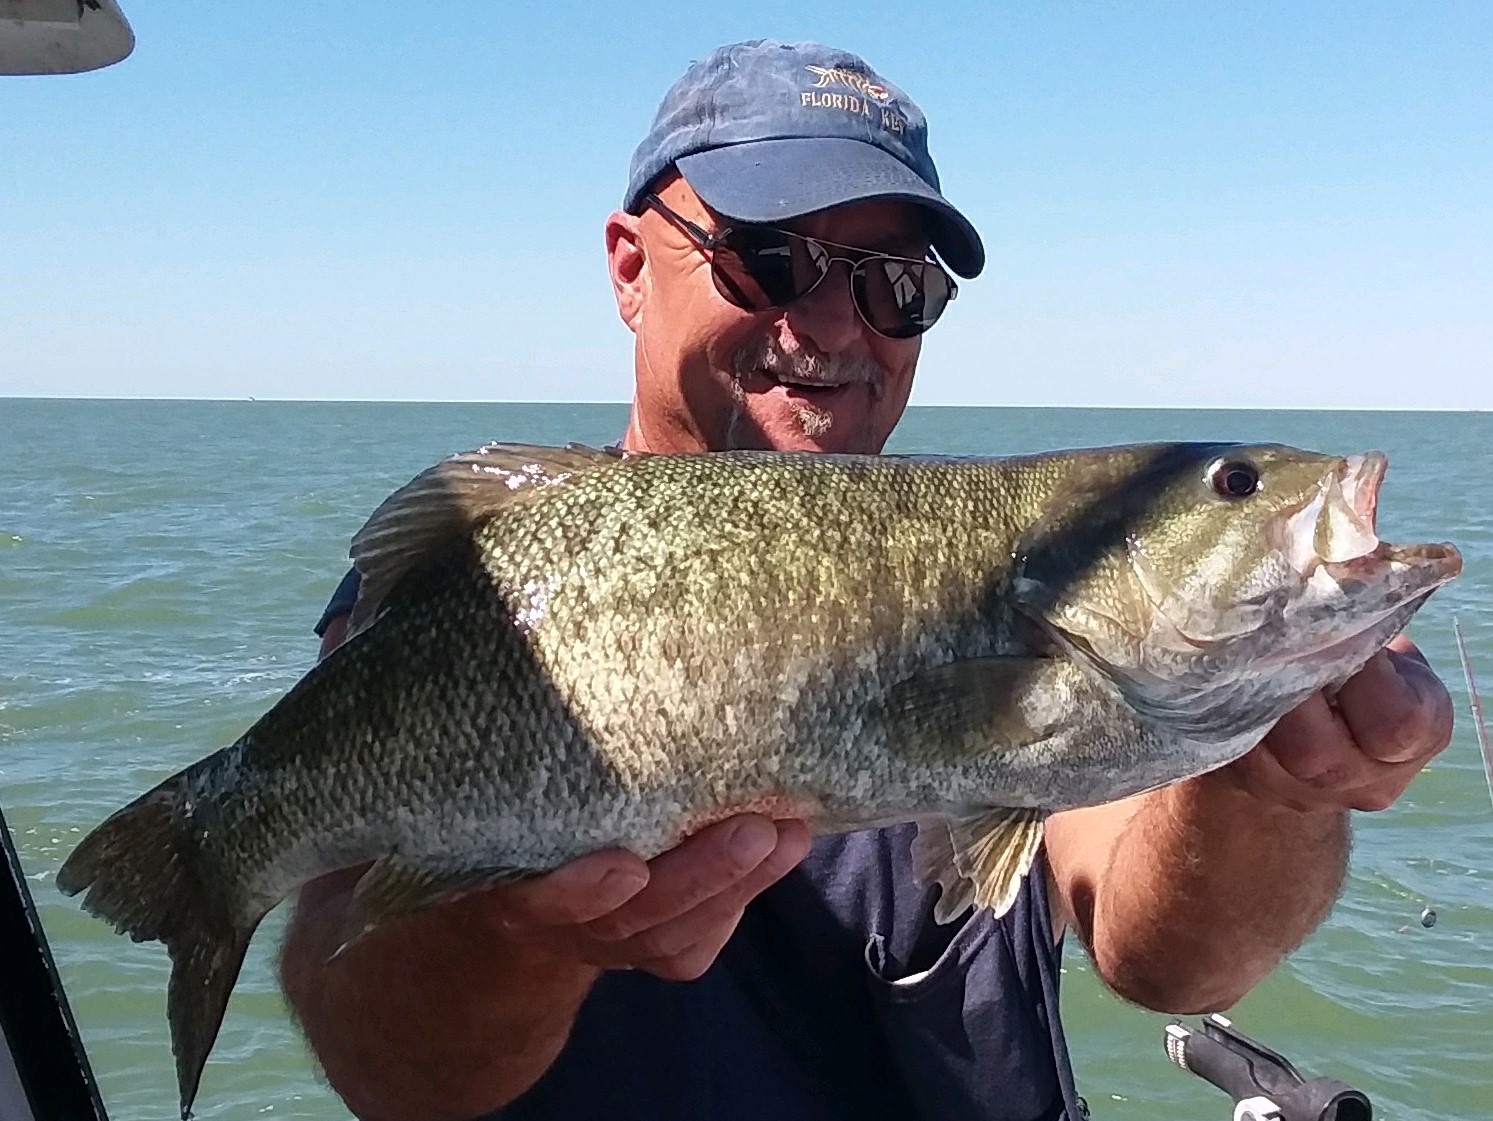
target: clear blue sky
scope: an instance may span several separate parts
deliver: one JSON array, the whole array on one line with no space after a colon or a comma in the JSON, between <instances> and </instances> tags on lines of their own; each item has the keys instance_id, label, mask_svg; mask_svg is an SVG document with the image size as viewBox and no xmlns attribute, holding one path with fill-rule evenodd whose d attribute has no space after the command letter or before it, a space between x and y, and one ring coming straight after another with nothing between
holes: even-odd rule
<instances>
[{"instance_id":1,"label":"clear blue sky","mask_svg":"<svg viewBox=\"0 0 1493 1121\"><path fill-rule=\"evenodd\" d=\"M947 193L982 230L992 262L927 338L916 403L1493 408L1493 3L914 3L607 4L247 3L122 0L139 40L134 56L110 70L69 78L0 78L0 395L166 396L498 400L623 400L629 396L630 346L605 284L600 227L623 190L628 159L663 92L690 61L721 43L755 37L820 40L857 51L922 104Z\"/></svg>"}]
</instances>

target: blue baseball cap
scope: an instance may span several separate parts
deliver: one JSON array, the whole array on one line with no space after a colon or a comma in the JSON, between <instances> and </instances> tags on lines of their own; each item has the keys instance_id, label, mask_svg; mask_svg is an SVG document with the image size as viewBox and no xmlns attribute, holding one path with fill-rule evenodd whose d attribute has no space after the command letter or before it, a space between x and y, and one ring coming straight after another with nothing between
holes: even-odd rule
<instances>
[{"instance_id":1,"label":"blue baseball cap","mask_svg":"<svg viewBox=\"0 0 1493 1121\"><path fill-rule=\"evenodd\" d=\"M817 44L756 40L722 47L692 65L664 97L648 135L634 152L623 209L638 214L654 181L672 165L707 205L731 220L748 223L779 223L843 204L871 200L907 201L929 212L932 243L942 259L961 277L975 277L984 266L984 246L970 222L940 194L938 174L928 149L926 119L910 98L856 55Z\"/></svg>"}]
</instances>

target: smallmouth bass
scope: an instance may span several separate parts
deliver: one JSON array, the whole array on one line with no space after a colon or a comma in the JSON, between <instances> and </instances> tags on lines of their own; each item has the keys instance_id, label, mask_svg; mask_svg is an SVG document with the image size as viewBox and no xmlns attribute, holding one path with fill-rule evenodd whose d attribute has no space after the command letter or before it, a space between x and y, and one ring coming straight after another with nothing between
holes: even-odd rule
<instances>
[{"instance_id":1,"label":"smallmouth bass","mask_svg":"<svg viewBox=\"0 0 1493 1121\"><path fill-rule=\"evenodd\" d=\"M651 858L710 820L750 808L833 832L918 820L918 868L942 887L935 918L948 922L973 905L1007 909L1036 853L1046 813L1123 797L1220 767L1250 749L1285 711L1362 666L1461 565L1451 545L1386 545L1373 529L1384 456L1331 457L1273 445L1156 444L1005 458L872 457L760 452L654 456L496 444L443 461L388 498L354 539L352 555L364 581L347 640L234 743L159 784L89 833L59 872L58 886L133 938L165 941L174 963L167 1002L184 1117L188 1113L254 928L276 903L317 875L372 861L352 897L343 949L380 925L453 896L545 870L592 850L619 845Z\"/></svg>"}]
</instances>

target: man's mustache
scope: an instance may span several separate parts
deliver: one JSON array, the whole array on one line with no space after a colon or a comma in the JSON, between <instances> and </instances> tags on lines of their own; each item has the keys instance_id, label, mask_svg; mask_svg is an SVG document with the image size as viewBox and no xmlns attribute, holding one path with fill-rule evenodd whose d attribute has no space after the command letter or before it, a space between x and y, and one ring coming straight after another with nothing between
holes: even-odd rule
<instances>
[{"instance_id":1,"label":"man's mustache","mask_svg":"<svg viewBox=\"0 0 1493 1121\"><path fill-rule=\"evenodd\" d=\"M732 356L732 369L738 380L758 371L764 371L774 377L835 384L865 382L877 388L885 379L885 372L879 363L869 357L840 354L827 355L805 350L788 350L775 335L765 334L740 345Z\"/></svg>"}]
</instances>

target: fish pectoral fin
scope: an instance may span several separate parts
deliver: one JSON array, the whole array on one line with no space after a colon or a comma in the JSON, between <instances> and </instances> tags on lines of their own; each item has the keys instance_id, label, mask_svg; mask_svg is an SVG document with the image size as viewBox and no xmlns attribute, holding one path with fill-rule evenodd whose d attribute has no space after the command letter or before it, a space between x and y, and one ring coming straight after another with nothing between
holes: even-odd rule
<instances>
[{"instance_id":1,"label":"fish pectoral fin","mask_svg":"<svg viewBox=\"0 0 1493 1121\"><path fill-rule=\"evenodd\" d=\"M440 901L447 900L503 882L519 879L532 874L530 870L501 868L452 873L429 870L393 852L379 858L362 876L355 885L344 921L341 942L329 960L335 959L376 928L400 917L418 912Z\"/></svg>"},{"instance_id":2,"label":"fish pectoral fin","mask_svg":"<svg viewBox=\"0 0 1493 1121\"><path fill-rule=\"evenodd\" d=\"M1055 667L1053 658L1001 655L958 660L914 675L894 685L885 696L883 710L893 744L901 755L927 756L930 762L950 762L994 748L1026 746L1050 737L1064 716L1058 706L1043 706L1039 681Z\"/></svg>"},{"instance_id":3,"label":"fish pectoral fin","mask_svg":"<svg viewBox=\"0 0 1493 1121\"><path fill-rule=\"evenodd\" d=\"M1043 835L1044 811L1027 808L998 808L956 818L942 817L920 821L912 853L921 882L939 884L941 891L933 914L938 923L948 923L972 906L988 906L998 918L1014 904L1023 876L1030 870Z\"/></svg>"},{"instance_id":4,"label":"fish pectoral fin","mask_svg":"<svg viewBox=\"0 0 1493 1121\"><path fill-rule=\"evenodd\" d=\"M495 443L451 456L423 472L384 501L352 539L350 555L363 580L349 623L349 637L367 628L376 617L385 598L409 570L468 536L476 525L505 506L525 501L544 488L564 483L577 475L617 464L631 455L572 444L563 448L506 443Z\"/></svg>"}]
</instances>

